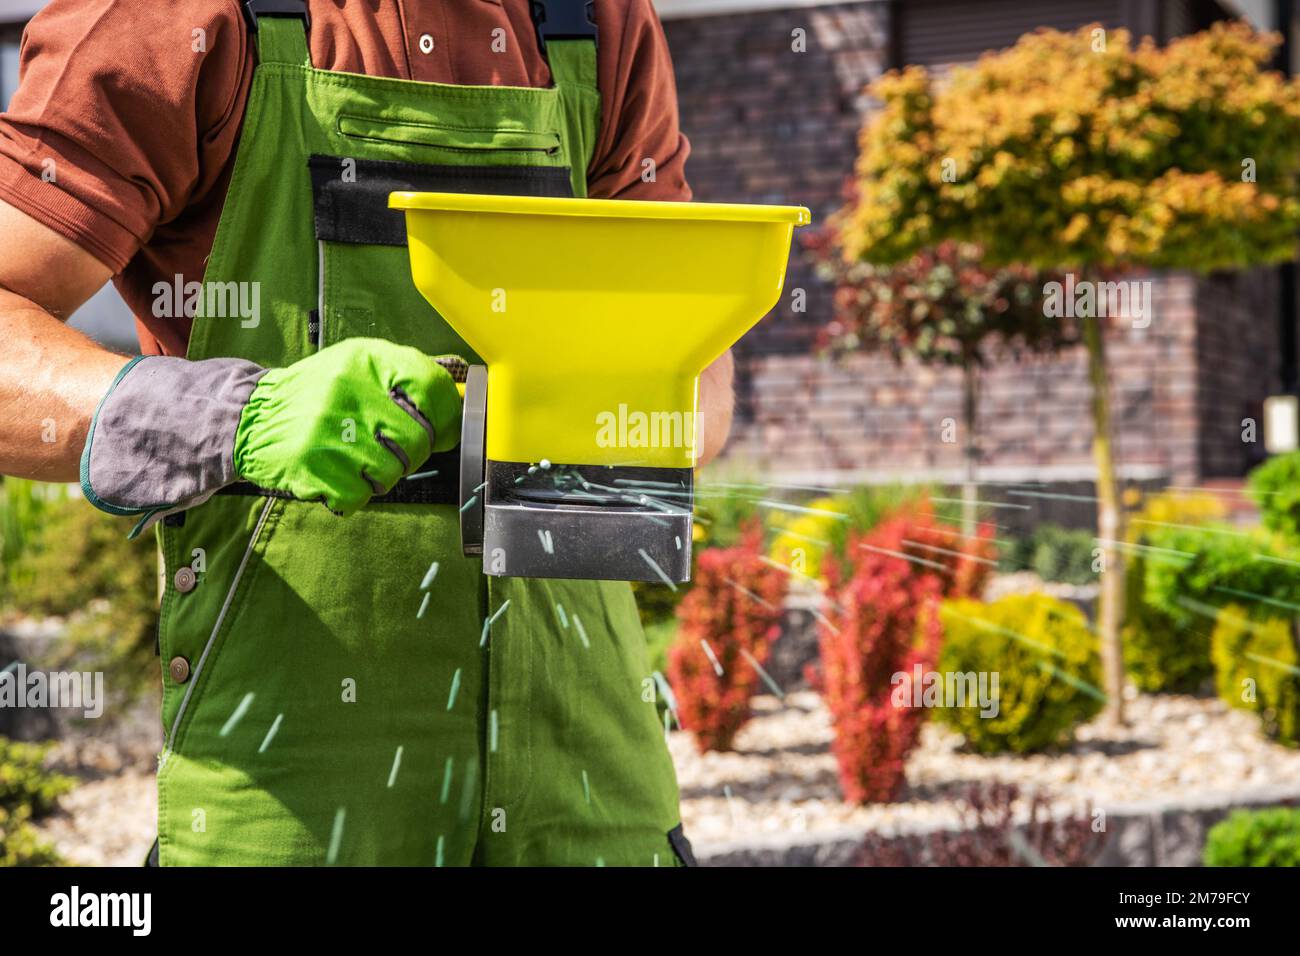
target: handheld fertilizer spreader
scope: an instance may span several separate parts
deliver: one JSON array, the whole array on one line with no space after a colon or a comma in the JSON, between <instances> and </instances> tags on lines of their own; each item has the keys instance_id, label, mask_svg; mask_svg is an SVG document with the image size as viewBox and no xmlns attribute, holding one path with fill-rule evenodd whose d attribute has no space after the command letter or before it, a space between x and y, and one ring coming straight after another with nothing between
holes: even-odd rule
<instances>
[{"instance_id":1,"label":"handheld fertilizer spreader","mask_svg":"<svg viewBox=\"0 0 1300 956\"><path fill-rule=\"evenodd\" d=\"M774 306L782 291L793 229L811 221L803 207L679 203L393 192L390 207L405 210L413 279L420 292L487 365L471 366L466 381L461 448L461 535L465 554L482 554L485 573L504 576L685 582L690 579L694 469L699 438L699 374Z\"/></svg>"}]
</instances>

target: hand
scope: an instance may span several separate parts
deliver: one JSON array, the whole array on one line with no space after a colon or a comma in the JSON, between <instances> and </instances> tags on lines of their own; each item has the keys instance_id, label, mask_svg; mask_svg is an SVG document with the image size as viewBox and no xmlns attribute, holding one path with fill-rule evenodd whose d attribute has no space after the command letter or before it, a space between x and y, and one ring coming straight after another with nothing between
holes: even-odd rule
<instances>
[{"instance_id":1,"label":"hand","mask_svg":"<svg viewBox=\"0 0 1300 956\"><path fill-rule=\"evenodd\" d=\"M462 400L450 372L421 351L380 339L351 337L289 366L268 371L255 386L241 415L234 442L234 468L243 480L306 500L321 500L335 513L351 514L419 468L432 452L451 450L458 443Z\"/></svg>"}]
</instances>

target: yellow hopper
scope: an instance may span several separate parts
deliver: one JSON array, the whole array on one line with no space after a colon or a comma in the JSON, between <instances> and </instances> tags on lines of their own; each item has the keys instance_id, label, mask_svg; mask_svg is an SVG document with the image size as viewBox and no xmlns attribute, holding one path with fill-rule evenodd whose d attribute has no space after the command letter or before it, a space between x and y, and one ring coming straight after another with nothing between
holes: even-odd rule
<instances>
[{"instance_id":1,"label":"yellow hopper","mask_svg":"<svg viewBox=\"0 0 1300 956\"><path fill-rule=\"evenodd\" d=\"M405 210L413 279L420 292L486 363L486 461L670 469L692 469L697 455L697 395L699 374L774 306L782 291L794 228L811 221L803 207L626 201L405 192L393 192L390 207Z\"/></svg>"}]
</instances>

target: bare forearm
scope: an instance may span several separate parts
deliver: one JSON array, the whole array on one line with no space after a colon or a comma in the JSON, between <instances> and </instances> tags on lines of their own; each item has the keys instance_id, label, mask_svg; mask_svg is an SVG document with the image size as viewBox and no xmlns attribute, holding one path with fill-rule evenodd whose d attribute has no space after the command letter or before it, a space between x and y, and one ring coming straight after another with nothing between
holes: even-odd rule
<instances>
[{"instance_id":1,"label":"bare forearm","mask_svg":"<svg viewBox=\"0 0 1300 956\"><path fill-rule=\"evenodd\" d=\"M74 481L78 479L79 459L96 407L127 359L121 355L108 351L21 295L0 288L0 339L4 343L0 369L0 474L54 481Z\"/></svg>"},{"instance_id":2,"label":"bare forearm","mask_svg":"<svg viewBox=\"0 0 1300 956\"><path fill-rule=\"evenodd\" d=\"M734 360L729 350L706 369L700 379L700 403L702 422L700 448L697 464L702 466L713 459L722 451L730 431L734 406Z\"/></svg>"}]
</instances>

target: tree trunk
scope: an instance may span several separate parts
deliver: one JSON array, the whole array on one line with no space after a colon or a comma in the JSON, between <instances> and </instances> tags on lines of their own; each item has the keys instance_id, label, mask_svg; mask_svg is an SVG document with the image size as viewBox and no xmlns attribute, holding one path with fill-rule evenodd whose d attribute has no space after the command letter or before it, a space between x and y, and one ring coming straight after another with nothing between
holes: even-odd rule
<instances>
[{"instance_id":1,"label":"tree trunk","mask_svg":"<svg viewBox=\"0 0 1300 956\"><path fill-rule=\"evenodd\" d=\"M965 437L965 455L966 465L962 496L962 530L965 537L973 537L977 533L978 517L978 470L981 451L978 439L978 366L968 359L963 365L963 410Z\"/></svg>"},{"instance_id":2,"label":"tree trunk","mask_svg":"<svg viewBox=\"0 0 1300 956\"><path fill-rule=\"evenodd\" d=\"M1123 685L1124 679L1122 632L1125 607L1124 555L1116 543L1122 542L1125 529L1116 466L1114 458L1108 373L1101 320L1093 316L1083 320L1083 331L1089 359L1089 371L1092 388L1092 409L1094 429L1093 451L1096 469L1098 532L1103 555L1097 623L1107 701L1106 716L1119 724L1124 721Z\"/></svg>"}]
</instances>

